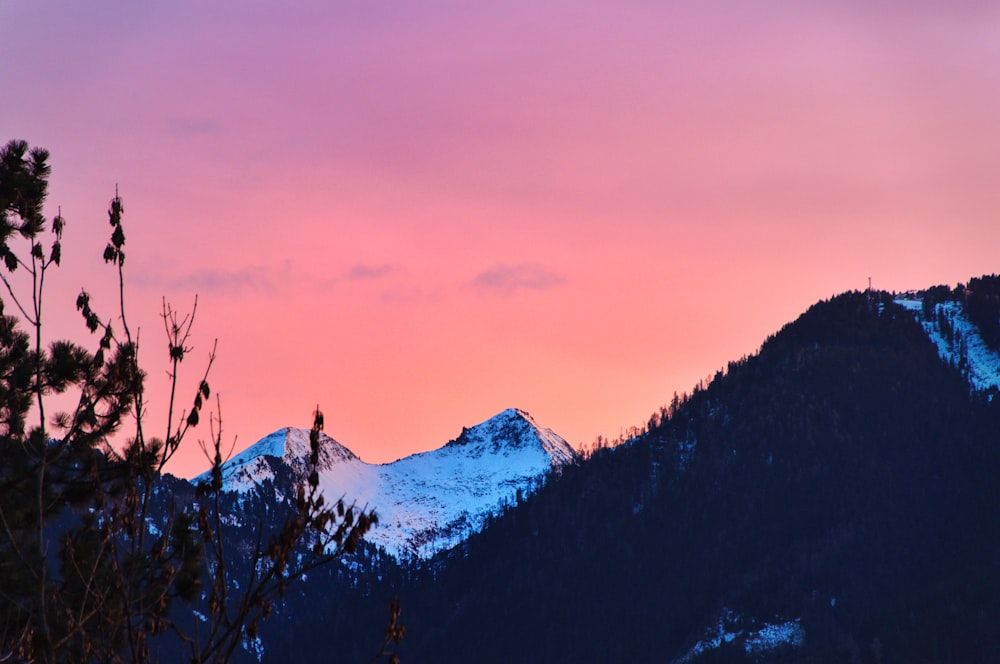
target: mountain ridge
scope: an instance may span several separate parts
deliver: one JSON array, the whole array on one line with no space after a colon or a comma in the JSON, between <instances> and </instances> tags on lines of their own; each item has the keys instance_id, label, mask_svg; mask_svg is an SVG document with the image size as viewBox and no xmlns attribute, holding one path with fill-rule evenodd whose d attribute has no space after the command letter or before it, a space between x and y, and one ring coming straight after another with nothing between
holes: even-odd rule
<instances>
[{"instance_id":1,"label":"mountain ridge","mask_svg":"<svg viewBox=\"0 0 1000 664\"><path fill-rule=\"evenodd\" d=\"M544 482L549 474L579 459L575 450L563 439L549 429L540 428L526 411L510 408L477 425L467 428L455 439L434 450L412 454L388 463L370 465L329 435L321 433L318 469L321 489L328 499L341 499L375 512L380 519L365 539L398 558L427 558L462 541L468 534L481 528L488 517L495 516L504 505L515 502ZM286 426L266 436L223 465L223 490L244 494L278 478L277 466L284 465L299 482L306 478L309 453L309 430ZM290 495L291 487L276 487L279 494Z\"/></svg>"}]
</instances>

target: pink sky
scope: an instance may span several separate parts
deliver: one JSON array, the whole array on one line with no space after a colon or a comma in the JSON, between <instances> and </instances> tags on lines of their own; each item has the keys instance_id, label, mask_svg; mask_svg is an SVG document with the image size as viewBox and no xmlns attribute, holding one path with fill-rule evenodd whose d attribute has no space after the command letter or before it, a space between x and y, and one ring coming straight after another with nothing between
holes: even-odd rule
<instances>
[{"instance_id":1,"label":"pink sky","mask_svg":"<svg viewBox=\"0 0 1000 664\"><path fill-rule=\"evenodd\" d=\"M21 138L52 151L49 214L59 205L68 222L64 263L49 298L52 337L83 336L72 302L83 285L110 314L114 274L99 261L108 231L105 211L118 183L126 208L128 297L133 324L141 327L153 424L163 425L165 352L159 315L162 295L183 309L200 296L193 354L183 368L187 403L213 340L219 338L219 356L210 383L222 396L226 434L240 449L283 425L309 426L317 402L327 414L327 431L366 460L378 463L435 447L507 407L523 408L577 446L640 423L669 398L746 353L818 299L868 285L901 291L1000 271L1000 7L990 2L810 3L709 0L700 3L442 2L413 3L216 1L143 3L12 0L0 4L0 139ZM193 439L171 469L187 477L205 468Z\"/></svg>"}]
</instances>

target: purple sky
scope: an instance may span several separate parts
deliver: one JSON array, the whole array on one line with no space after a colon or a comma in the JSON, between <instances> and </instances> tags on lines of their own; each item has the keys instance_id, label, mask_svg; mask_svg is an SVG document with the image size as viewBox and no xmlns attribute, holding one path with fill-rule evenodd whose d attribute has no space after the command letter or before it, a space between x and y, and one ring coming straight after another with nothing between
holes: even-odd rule
<instances>
[{"instance_id":1,"label":"purple sky","mask_svg":"<svg viewBox=\"0 0 1000 664\"><path fill-rule=\"evenodd\" d=\"M328 431L368 461L384 461L439 445L506 407L521 407L577 445L639 423L673 395L748 352L817 299L868 285L899 290L960 281L1000 269L1000 7L994 3L916 2L503 3L229 2L130 3L11 0L0 5L0 139L21 138L52 151L51 214L59 204L67 220L66 260L49 299L53 337L82 335L71 301L83 285L111 312L113 274L99 262L107 231L105 210L117 183L125 200L130 308L143 336L153 422L163 420L161 296L184 308L199 294L195 349L185 375L192 391L214 337L221 352L211 383L222 394L226 432L241 448L282 425L308 426L316 402L327 412ZM206 465L193 443L173 469L186 476Z\"/></svg>"}]
</instances>

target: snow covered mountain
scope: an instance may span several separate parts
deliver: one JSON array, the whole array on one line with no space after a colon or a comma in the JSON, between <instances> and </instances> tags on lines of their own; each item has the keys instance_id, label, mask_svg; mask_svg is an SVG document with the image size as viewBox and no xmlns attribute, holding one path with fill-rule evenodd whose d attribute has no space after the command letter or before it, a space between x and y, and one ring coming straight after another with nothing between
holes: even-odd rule
<instances>
[{"instance_id":1,"label":"snow covered mountain","mask_svg":"<svg viewBox=\"0 0 1000 664\"><path fill-rule=\"evenodd\" d=\"M380 521L365 538L398 558L426 558L455 545L482 528L487 517L539 485L551 471L577 459L576 451L556 433L539 427L527 412L510 408L476 426L464 429L459 437L440 448L379 465L366 463L331 437L322 434L319 464L320 485L328 501L340 498L376 512ZM244 493L268 480L275 481L279 464L290 468L295 476L304 480L309 452L309 430L288 427L272 433L227 462L223 468L224 489Z\"/></svg>"}]
</instances>

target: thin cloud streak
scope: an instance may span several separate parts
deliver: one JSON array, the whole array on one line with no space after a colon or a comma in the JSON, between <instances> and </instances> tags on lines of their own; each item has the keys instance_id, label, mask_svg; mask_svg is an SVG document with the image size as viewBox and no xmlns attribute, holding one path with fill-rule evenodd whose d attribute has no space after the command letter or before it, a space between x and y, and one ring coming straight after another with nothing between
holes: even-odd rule
<instances>
[{"instance_id":1,"label":"thin cloud streak","mask_svg":"<svg viewBox=\"0 0 1000 664\"><path fill-rule=\"evenodd\" d=\"M286 289L292 278L290 263L286 263L280 271L264 266L248 266L236 269L205 268L185 273L169 273L139 274L132 279L139 287L148 290L164 290L214 293L225 295L241 295L250 293L268 296L273 296Z\"/></svg>"},{"instance_id":2,"label":"thin cloud streak","mask_svg":"<svg viewBox=\"0 0 1000 664\"><path fill-rule=\"evenodd\" d=\"M319 288L325 290L338 286L346 282L365 283L381 282L391 275L400 271L399 266L387 263L374 265L359 262L349 269L319 282Z\"/></svg>"},{"instance_id":3,"label":"thin cloud streak","mask_svg":"<svg viewBox=\"0 0 1000 664\"><path fill-rule=\"evenodd\" d=\"M345 273L345 278L352 281L381 279L390 273L396 270L394 266L387 264L372 266L364 264L357 264Z\"/></svg>"},{"instance_id":4,"label":"thin cloud streak","mask_svg":"<svg viewBox=\"0 0 1000 664\"><path fill-rule=\"evenodd\" d=\"M547 290L564 284L566 280L563 276L553 272L538 264L530 263L523 263L515 265L500 264L477 275L472 282L476 288L508 294L521 289L536 290Z\"/></svg>"}]
</instances>

